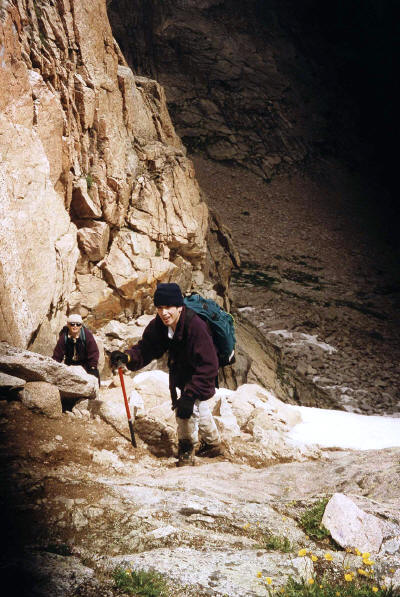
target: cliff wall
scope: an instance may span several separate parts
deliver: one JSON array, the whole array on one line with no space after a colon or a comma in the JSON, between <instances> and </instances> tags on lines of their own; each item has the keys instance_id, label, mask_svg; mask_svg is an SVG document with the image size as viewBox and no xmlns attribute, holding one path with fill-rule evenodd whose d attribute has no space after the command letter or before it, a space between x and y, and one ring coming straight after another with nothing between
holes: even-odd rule
<instances>
[{"instance_id":1,"label":"cliff wall","mask_svg":"<svg viewBox=\"0 0 400 597\"><path fill-rule=\"evenodd\" d=\"M48 352L68 310L79 310L94 330L111 319L125 319L152 309L151 296L157 281L178 281L185 291L194 286L215 296L211 283L206 281L214 259L207 253L208 211L201 197L191 161L187 159L184 147L175 132L168 113L163 89L155 80L133 75L113 37L107 15L105 0L17 0L10 2L2 0L0 19L0 185L1 285L0 338L13 344L42 352ZM214 273L214 287L220 275Z\"/></svg>"}]
</instances>

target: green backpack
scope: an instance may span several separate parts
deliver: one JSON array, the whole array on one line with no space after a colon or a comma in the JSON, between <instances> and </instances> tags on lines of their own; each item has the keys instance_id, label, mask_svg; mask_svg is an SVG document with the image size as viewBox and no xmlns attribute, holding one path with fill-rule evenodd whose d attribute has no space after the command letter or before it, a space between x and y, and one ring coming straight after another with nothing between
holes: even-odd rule
<instances>
[{"instance_id":1,"label":"green backpack","mask_svg":"<svg viewBox=\"0 0 400 597\"><path fill-rule=\"evenodd\" d=\"M234 324L234 320L232 315L223 310L213 299L207 299L196 293L192 293L190 296L184 297L184 305L193 311L203 319L208 324L218 356L220 368L235 363L235 346L236 342ZM187 312L186 321L191 319L190 311Z\"/></svg>"}]
</instances>

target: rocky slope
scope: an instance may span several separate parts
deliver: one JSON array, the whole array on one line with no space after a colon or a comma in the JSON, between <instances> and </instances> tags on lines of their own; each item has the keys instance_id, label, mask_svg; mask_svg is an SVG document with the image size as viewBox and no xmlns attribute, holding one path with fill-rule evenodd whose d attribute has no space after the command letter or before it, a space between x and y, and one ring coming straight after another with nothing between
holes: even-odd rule
<instances>
[{"instance_id":1,"label":"rocky slope","mask_svg":"<svg viewBox=\"0 0 400 597\"><path fill-rule=\"evenodd\" d=\"M374 189L366 189L363 180L358 179L339 163L327 163L312 172L280 176L268 184L242 169L216 164L198 154L194 156L197 175L212 207L224 215L226 225L230 227L242 260L242 268L235 271L231 289L234 306L248 319L282 352L280 376L283 380L293 370L325 391L330 397L332 405L357 412L394 414L399 412L400 371L398 366L400 354L398 255L387 242L385 225L378 210L367 207L369 193L375 193ZM301 403L308 393L301 389L297 398ZM330 401L322 398L320 404L327 405Z\"/></svg>"},{"instance_id":2,"label":"rocky slope","mask_svg":"<svg viewBox=\"0 0 400 597\"><path fill-rule=\"evenodd\" d=\"M165 373L157 371L125 378L135 419L138 449L131 446L120 386L111 378L96 397L72 403L57 402L51 359L30 354L31 366L35 357L41 364L42 383L21 380L23 391L6 389L11 380L1 379L1 427L0 431L2 546L0 559L3 581L11 586L10 594L40 597L110 597L121 594L112 578L114 569L159 571L167 581L168 595L195 596L267 596L269 589L279 590L290 576L307 579L324 572L333 573L337 583L343 582L344 574L366 565L362 558L344 549L352 547L373 555L375 576L372 583L400 586L400 524L398 475L399 448L363 451L323 449L291 439L290 430L299 422L300 411L283 403L258 386L242 386L235 392L220 391L213 408L226 448L226 455L215 460L197 458L197 467L176 468L173 456L175 442ZM302 522L303 515L324 499L324 522L337 542L332 544L329 535L317 537ZM13 349L14 360L7 356L9 372L17 372L16 352L25 364L25 378L29 353ZM58 363L52 365L65 378L79 375L70 368Z\"/></svg>"}]
</instances>

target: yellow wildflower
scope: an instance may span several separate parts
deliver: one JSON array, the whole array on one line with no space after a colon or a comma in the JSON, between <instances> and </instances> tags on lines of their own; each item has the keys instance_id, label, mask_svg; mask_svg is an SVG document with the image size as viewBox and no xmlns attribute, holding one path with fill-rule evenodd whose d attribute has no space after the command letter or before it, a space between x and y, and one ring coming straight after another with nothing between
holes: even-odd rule
<instances>
[{"instance_id":1,"label":"yellow wildflower","mask_svg":"<svg viewBox=\"0 0 400 597\"><path fill-rule=\"evenodd\" d=\"M312 556L311 554L311 560L314 562L318 561L318 557L317 556L313 554Z\"/></svg>"},{"instance_id":2,"label":"yellow wildflower","mask_svg":"<svg viewBox=\"0 0 400 597\"><path fill-rule=\"evenodd\" d=\"M309 578L311 579L308 579L308 583L311 585L315 583L313 582L315 582L313 578Z\"/></svg>"},{"instance_id":3,"label":"yellow wildflower","mask_svg":"<svg viewBox=\"0 0 400 597\"><path fill-rule=\"evenodd\" d=\"M355 553L357 556L361 556L361 552L356 548L355 549Z\"/></svg>"},{"instance_id":4,"label":"yellow wildflower","mask_svg":"<svg viewBox=\"0 0 400 597\"><path fill-rule=\"evenodd\" d=\"M382 590L386 590L387 589L386 585L382 584L381 587Z\"/></svg>"},{"instance_id":5,"label":"yellow wildflower","mask_svg":"<svg viewBox=\"0 0 400 597\"><path fill-rule=\"evenodd\" d=\"M359 574L363 576L368 576L368 572L363 569L358 569L357 573L358 571L358 575Z\"/></svg>"},{"instance_id":6,"label":"yellow wildflower","mask_svg":"<svg viewBox=\"0 0 400 597\"><path fill-rule=\"evenodd\" d=\"M374 593L375 593L379 591L378 587L374 586L373 585L372 590Z\"/></svg>"},{"instance_id":7,"label":"yellow wildflower","mask_svg":"<svg viewBox=\"0 0 400 597\"><path fill-rule=\"evenodd\" d=\"M298 556L302 557L306 555L307 554L307 550L305 548L298 550Z\"/></svg>"},{"instance_id":8,"label":"yellow wildflower","mask_svg":"<svg viewBox=\"0 0 400 597\"><path fill-rule=\"evenodd\" d=\"M257 576L259 579L262 575L262 572L258 571L260 572L257 572Z\"/></svg>"},{"instance_id":9,"label":"yellow wildflower","mask_svg":"<svg viewBox=\"0 0 400 597\"><path fill-rule=\"evenodd\" d=\"M362 553L362 558L364 559L368 559L370 557L370 553L369 552L366 552Z\"/></svg>"},{"instance_id":10,"label":"yellow wildflower","mask_svg":"<svg viewBox=\"0 0 400 597\"><path fill-rule=\"evenodd\" d=\"M324 556L326 560L330 561L334 560L333 559L332 555L329 552L324 555Z\"/></svg>"},{"instance_id":11,"label":"yellow wildflower","mask_svg":"<svg viewBox=\"0 0 400 597\"><path fill-rule=\"evenodd\" d=\"M336 597L340 597L340 593L338 592L336 592Z\"/></svg>"},{"instance_id":12,"label":"yellow wildflower","mask_svg":"<svg viewBox=\"0 0 400 597\"><path fill-rule=\"evenodd\" d=\"M266 579L265 579L267 584L270 585L272 584L272 579L270 577L266 577Z\"/></svg>"},{"instance_id":13,"label":"yellow wildflower","mask_svg":"<svg viewBox=\"0 0 400 597\"><path fill-rule=\"evenodd\" d=\"M350 573L348 573L344 575L344 577L345 581L350 582L353 580L353 575Z\"/></svg>"},{"instance_id":14,"label":"yellow wildflower","mask_svg":"<svg viewBox=\"0 0 400 597\"><path fill-rule=\"evenodd\" d=\"M389 568L389 572L392 574L396 573L395 572L395 569L391 568L390 570Z\"/></svg>"},{"instance_id":15,"label":"yellow wildflower","mask_svg":"<svg viewBox=\"0 0 400 597\"><path fill-rule=\"evenodd\" d=\"M248 524L247 522L243 527L243 529L248 529L250 526L249 522Z\"/></svg>"},{"instance_id":16,"label":"yellow wildflower","mask_svg":"<svg viewBox=\"0 0 400 597\"><path fill-rule=\"evenodd\" d=\"M283 515L282 516L282 520L286 520L287 517Z\"/></svg>"}]
</instances>

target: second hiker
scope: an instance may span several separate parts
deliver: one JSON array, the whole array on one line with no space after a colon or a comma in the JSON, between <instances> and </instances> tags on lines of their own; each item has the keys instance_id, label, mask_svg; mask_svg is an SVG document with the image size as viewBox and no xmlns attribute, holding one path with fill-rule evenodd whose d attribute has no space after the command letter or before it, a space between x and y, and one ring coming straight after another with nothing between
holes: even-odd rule
<instances>
[{"instance_id":1,"label":"second hiker","mask_svg":"<svg viewBox=\"0 0 400 597\"><path fill-rule=\"evenodd\" d=\"M218 357L207 324L196 314L184 305L183 298L180 287L174 283L162 283L157 286L154 296L157 315L146 327L141 340L127 352L115 351L111 352L111 362L114 367L123 362L130 370L135 371L144 367L154 359L158 359L168 350L169 384L173 408L176 414L178 441L178 466L194 465L194 450L200 436L201 444L196 453L199 456L216 456L221 454L220 436L207 402L215 393L215 386L218 373ZM179 399L177 389L181 392Z\"/></svg>"},{"instance_id":2,"label":"second hiker","mask_svg":"<svg viewBox=\"0 0 400 597\"><path fill-rule=\"evenodd\" d=\"M93 335L88 329L84 327L81 315L77 314L71 314L67 320L67 325L61 330L58 341L54 349L53 355L53 359L59 362L63 362L67 365L78 365L83 366L86 371L97 378L100 386L100 377L98 368L99 354L99 350Z\"/></svg>"}]
</instances>

